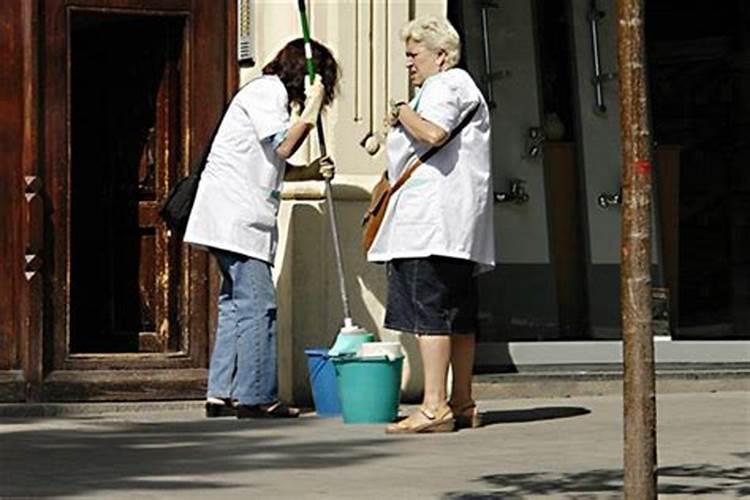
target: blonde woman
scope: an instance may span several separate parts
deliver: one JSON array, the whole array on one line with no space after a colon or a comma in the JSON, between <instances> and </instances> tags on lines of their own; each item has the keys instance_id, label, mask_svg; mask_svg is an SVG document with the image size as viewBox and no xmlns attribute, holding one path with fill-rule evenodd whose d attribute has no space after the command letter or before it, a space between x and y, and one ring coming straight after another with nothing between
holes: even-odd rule
<instances>
[{"instance_id":1,"label":"blonde woman","mask_svg":"<svg viewBox=\"0 0 750 500\"><path fill-rule=\"evenodd\" d=\"M392 109L392 127L387 143L389 177L393 183L417 159L433 148L440 148L417 168L402 187L390 200L382 226L368 254L369 261L388 262L388 294L385 322L387 328L417 334L424 367L425 385L422 406L407 418L386 428L387 433L449 432L458 427L480 425L479 414L471 394L478 302L476 274L494 267L494 245L489 110L481 93L468 73L455 67L459 60L460 42L458 34L446 19L427 17L410 21L400 33L406 47L406 63L411 81L418 91L411 102L394 103ZM447 400L446 390L448 369L453 368L451 400Z\"/></svg>"}]
</instances>

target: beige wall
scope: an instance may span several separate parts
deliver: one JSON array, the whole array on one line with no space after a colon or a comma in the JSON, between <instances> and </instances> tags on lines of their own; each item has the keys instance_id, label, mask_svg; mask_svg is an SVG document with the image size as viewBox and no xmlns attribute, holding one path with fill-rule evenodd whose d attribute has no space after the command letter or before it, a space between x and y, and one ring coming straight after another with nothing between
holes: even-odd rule
<instances>
[{"instance_id":1,"label":"beige wall","mask_svg":"<svg viewBox=\"0 0 750 500\"><path fill-rule=\"evenodd\" d=\"M326 147L338 166L333 190L351 311L354 322L388 340L399 336L380 327L384 312L385 286L384 267L366 263L360 248L360 220L372 187L385 166L382 139L386 131L383 125L390 99L406 99L410 92L399 32L401 25L412 17L427 14L444 15L446 0L424 1L357 1L314 1L308 11L312 36L331 48L340 64L342 72L339 97L325 116ZM323 183L287 183L280 215L280 248L275 267L279 306L279 384L282 398L305 402L310 397L304 348L330 346L342 324L343 315ZM261 68L286 42L301 35L298 12L292 7L296 2L254 1L255 55L257 67L242 72L243 82L259 74ZM408 400L416 397L421 389L421 367L413 339L406 338L407 361L403 386ZM313 140L295 158L299 163L317 155L317 140Z\"/></svg>"}]
</instances>

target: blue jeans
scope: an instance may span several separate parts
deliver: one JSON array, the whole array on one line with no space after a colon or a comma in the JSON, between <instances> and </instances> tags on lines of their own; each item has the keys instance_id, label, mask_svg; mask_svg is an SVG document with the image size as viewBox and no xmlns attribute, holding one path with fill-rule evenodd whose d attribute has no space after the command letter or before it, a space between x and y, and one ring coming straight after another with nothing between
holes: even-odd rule
<instances>
[{"instance_id":1,"label":"blue jeans","mask_svg":"<svg viewBox=\"0 0 750 500\"><path fill-rule=\"evenodd\" d=\"M207 396L211 397L236 399L242 405L253 405L273 403L278 399L277 375L276 328L276 302L270 264L259 260L230 252L212 249L221 272L222 280L218 304L218 322L213 353L210 361Z\"/></svg>"}]
</instances>

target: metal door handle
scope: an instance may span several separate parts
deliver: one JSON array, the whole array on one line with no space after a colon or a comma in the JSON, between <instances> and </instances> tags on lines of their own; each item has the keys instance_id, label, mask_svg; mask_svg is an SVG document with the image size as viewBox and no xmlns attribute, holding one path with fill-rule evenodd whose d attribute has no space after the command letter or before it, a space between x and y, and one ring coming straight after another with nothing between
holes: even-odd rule
<instances>
[{"instance_id":1,"label":"metal door handle","mask_svg":"<svg viewBox=\"0 0 750 500\"><path fill-rule=\"evenodd\" d=\"M597 203L601 208L606 209L620 206L622 203L622 192L621 190L616 193L601 193L597 199Z\"/></svg>"},{"instance_id":2,"label":"metal door handle","mask_svg":"<svg viewBox=\"0 0 750 500\"><path fill-rule=\"evenodd\" d=\"M546 139L546 136L541 127L529 127L526 139L525 150L526 152L524 158L531 159L538 158L542 150L543 143Z\"/></svg>"},{"instance_id":3,"label":"metal door handle","mask_svg":"<svg viewBox=\"0 0 750 500\"><path fill-rule=\"evenodd\" d=\"M527 203L530 198L524 187L525 181L521 179L513 179L509 181L509 190L506 192L494 192L494 203L513 203L518 205Z\"/></svg>"}]
</instances>

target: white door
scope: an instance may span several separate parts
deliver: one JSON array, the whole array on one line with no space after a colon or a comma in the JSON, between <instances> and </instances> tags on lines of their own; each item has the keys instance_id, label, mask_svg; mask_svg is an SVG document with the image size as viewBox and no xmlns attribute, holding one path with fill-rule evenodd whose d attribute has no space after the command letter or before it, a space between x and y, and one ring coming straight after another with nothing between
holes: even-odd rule
<instances>
[{"instance_id":1,"label":"white door","mask_svg":"<svg viewBox=\"0 0 750 500\"><path fill-rule=\"evenodd\" d=\"M617 17L615 0L572 0L571 20L576 67L577 114L579 118L578 143L579 166L583 180L583 224L587 250L587 278L589 319L591 336L596 339L621 339L620 307L621 178L620 110L616 75L617 65ZM658 227L653 224L652 283L657 287L660 283L658 240ZM659 205L653 203L654 211Z\"/></svg>"},{"instance_id":2,"label":"white door","mask_svg":"<svg viewBox=\"0 0 750 500\"><path fill-rule=\"evenodd\" d=\"M497 260L497 270L481 276L480 341L529 340L556 338L560 333L554 270L551 263L541 133L541 111L534 14L531 1L473 2L459 2L458 15L462 26L466 67L484 91L491 109L493 174L496 197L495 208Z\"/></svg>"},{"instance_id":3,"label":"white door","mask_svg":"<svg viewBox=\"0 0 750 500\"><path fill-rule=\"evenodd\" d=\"M576 68L577 114L579 118L578 150L583 181L583 209L586 215L582 220L587 249L588 310L592 337L620 338L619 318L620 222L620 140L618 87L616 79L610 77L616 70L617 61L615 0L599 0L596 4L598 12L593 12L591 0L573 0L571 18ZM599 69L598 90L595 83L597 65Z\"/></svg>"}]
</instances>

